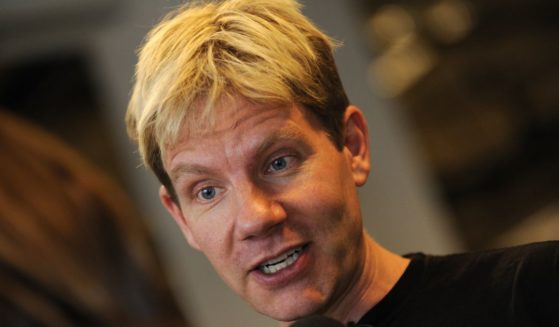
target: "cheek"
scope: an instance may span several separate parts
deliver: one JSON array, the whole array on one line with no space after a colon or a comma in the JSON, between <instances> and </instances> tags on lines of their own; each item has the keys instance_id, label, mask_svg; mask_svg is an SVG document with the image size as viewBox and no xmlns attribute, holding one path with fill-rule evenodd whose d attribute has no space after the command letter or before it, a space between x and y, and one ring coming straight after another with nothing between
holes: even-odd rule
<instances>
[{"instance_id":1,"label":"cheek","mask_svg":"<svg viewBox=\"0 0 559 327\"><path fill-rule=\"evenodd\" d=\"M323 173L312 174L297 184L293 189L290 197L295 200L290 202L293 207L294 215L301 215L305 217L302 223L313 224L312 229L328 230L337 228L344 220L348 213L349 206L351 202L351 189L347 187L347 183L343 174L338 173L334 173L330 170L321 170Z\"/></svg>"},{"instance_id":2,"label":"cheek","mask_svg":"<svg viewBox=\"0 0 559 327\"><path fill-rule=\"evenodd\" d=\"M235 247L233 243L233 233L232 229L233 223L231 217L235 216L228 206L223 205L196 217L196 221L190 221L190 228L192 235L198 243L201 252L205 255L216 271L227 284L236 289L234 281L237 277L237 272L234 268L239 266L234 264L238 262L238 258L235 254Z\"/></svg>"},{"instance_id":3,"label":"cheek","mask_svg":"<svg viewBox=\"0 0 559 327\"><path fill-rule=\"evenodd\" d=\"M192 236L199 246L201 252L209 259L212 264L222 262L227 255L227 251L231 248L230 243L230 223L222 218L228 216L218 210L214 212L207 212L203 214L196 215L196 213L191 213L191 219L187 222Z\"/></svg>"},{"instance_id":4,"label":"cheek","mask_svg":"<svg viewBox=\"0 0 559 327\"><path fill-rule=\"evenodd\" d=\"M311 167L310 173L301 181L302 189L302 196L307 200L303 202L307 210L315 212L329 218L325 223L335 223L342 219L346 214L353 201L355 190L351 177L351 173L346 165L342 155L335 153L336 154L318 159L315 167Z\"/></svg>"},{"instance_id":5,"label":"cheek","mask_svg":"<svg viewBox=\"0 0 559 327\"><path fill-rule=\"evenodd\" d=\"M350 169L345 164L342 156L330 156L335 159L322 165L300 183L299 198L300 199L298 208L303 219L297 219L297 223L305 227L305 229L316 242L320 242L320 246L328 250L330 256L338 261L344 261L353 242L358 242L362 236L362 225L357 192L352 177Z\"/></svg>"},{"instance_id":6,"label":"cheek","mask_svg":"<svg viewBox=\"0 0 559 327\"><path fill-rule=\"evenodd\" d=\"M233 268L236 267L235 260L231 255L232 246L229 245L227 234L223 224L218 224L210 227L205 225L194 232L198 238L197 240L201 251L213 267L215 271L227 285L228 284L232 289L237 290L237 286L235 282L237 274Z\"/></svg>"}]
</instances>

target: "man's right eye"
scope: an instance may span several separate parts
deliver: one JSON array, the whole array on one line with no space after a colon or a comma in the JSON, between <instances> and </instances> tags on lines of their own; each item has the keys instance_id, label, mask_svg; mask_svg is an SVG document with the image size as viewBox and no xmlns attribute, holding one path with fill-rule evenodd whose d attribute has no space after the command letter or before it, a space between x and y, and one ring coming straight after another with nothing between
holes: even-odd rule
<instances>
[{"instance_id":1,"label":"man's right eye","mask_svg":"<svg viewBox=\"0 0 559 327\"><path fill-rule=\"evenodd\" d=\"M201 188L197 193L198 200L199 199L203 201L207 201L211 200L216 197L217 192L216 188L212 186L208 187Z\"/></svg>"}]
</instances>

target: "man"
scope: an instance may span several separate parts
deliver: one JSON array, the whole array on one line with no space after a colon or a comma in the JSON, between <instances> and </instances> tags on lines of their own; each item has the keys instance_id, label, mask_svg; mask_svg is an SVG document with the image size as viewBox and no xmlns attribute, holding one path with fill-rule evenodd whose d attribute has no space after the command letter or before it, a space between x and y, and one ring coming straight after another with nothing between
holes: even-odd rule
<instances>
[{"instance_id":1,"label":"man","mask_svg":"<svg viewBox=\"0 0 559 327\"><path fill-rule=\"evenodd\" d=\"M439 258L414 255L411 260L388 251L375 242L364 230L356 188L365 183L370 169L367 126L362 111L348 102L331 55L335 43L304 18L297 2L286 0L233 0L214 3L196 3L173 12L151 31L140 53L135 85L126 119L130 135L139 142L140 155L161 181L160 199L179 225L190 245L204 253L227 284L258 311L279 321L284 325L311 315L320 314L345 323L356 322L381 326L400 326L426 316L433 320L422 320L420 325L457 325L470 308L458 307L450 311L443 305L454 289L468 293L476 285L475 274L483 270L476 265L463 283L453 283L453 273L465 271L479 257ZM516 251L515 258L526 252L553 254L556 262L544 262L549 269L535 277L556 281L558 250L557 244L545 244ZM472 314L489 314L488 301L470 309ZM530 312L522 306L516 311L521 315ZM476 294L468 294L467 301L477 300ZM480 325L494 325L490 319Z\"/></svg>"}]
</instances>

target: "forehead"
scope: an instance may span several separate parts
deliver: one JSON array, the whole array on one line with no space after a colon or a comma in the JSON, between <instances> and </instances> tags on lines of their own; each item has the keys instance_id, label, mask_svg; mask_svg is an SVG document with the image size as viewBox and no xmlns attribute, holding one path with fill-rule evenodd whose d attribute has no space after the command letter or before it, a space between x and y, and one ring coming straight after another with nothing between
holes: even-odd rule
<instances>
[{"instance_id":1,"label":"forehead","mask_svg":"<svg viewBox=\"0 0 559 327\"><path fill-rule=\"evenodd\" d=\"M221 131L230 129L236 127L246 118L261 112L282 111L287 114L294 108L300 110L311 125L315 127L319 125L317 118L308 108L295 102L269 99L270 100L253 100L234 92L227 92L220 95L212 106L207 103L208 99L202 98L197 100L191 108L186 111L180 109L175 111L176 114L169 115L168 119L182 122L180 128L173 130L173 137L167 140L171 147L179 141L184 141L189 138L204 137L210 137L218 135ZM178 112L182 111L182 115Z\"/></svg>"},{"instance_id":2,"label":"forehead","mask_svg":"<svg viewBox=\"0 0 559 327\"><path fill-rule=\"evenodd\" d=\"M165 163L166 168L172 169L173 163L177 157L184 157L187 153L203 156L209 152L210 148L222 147L225 152L232 148L246 147L251 148L261 148L280 140L299 139L303 138L311 131L318 129L319 125L314 116L302 107L296 104L289 104L285 105L279 104L257 104L241 99L231 99L220 103L214 110L214 122L205 128L201 128L205 123L194 121L182 127L176 142L166 148ZM189 125L193 125L192 130Z\"/></svg>"}]
</instances>

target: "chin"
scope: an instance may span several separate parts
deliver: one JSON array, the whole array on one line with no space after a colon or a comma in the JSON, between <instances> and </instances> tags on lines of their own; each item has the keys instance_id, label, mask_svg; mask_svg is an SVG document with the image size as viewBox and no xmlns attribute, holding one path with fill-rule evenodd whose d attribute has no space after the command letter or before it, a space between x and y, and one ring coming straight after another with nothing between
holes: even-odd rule
<instances>
[{"instance_id":1,"label":"chin","mask_svg":"<svg viewBox=\"0 0 559 327\"><path fill-rule=\"evenodd\" d=\"M254 306L257 311L277 321L288 323L320 312L322 305L321 303L317 303L309 300L303 302L300 295L298 296L290 297L289 299L276 302L278 303L270 303L264 307L260 306Z\"/></svg>"}]
</instances>

